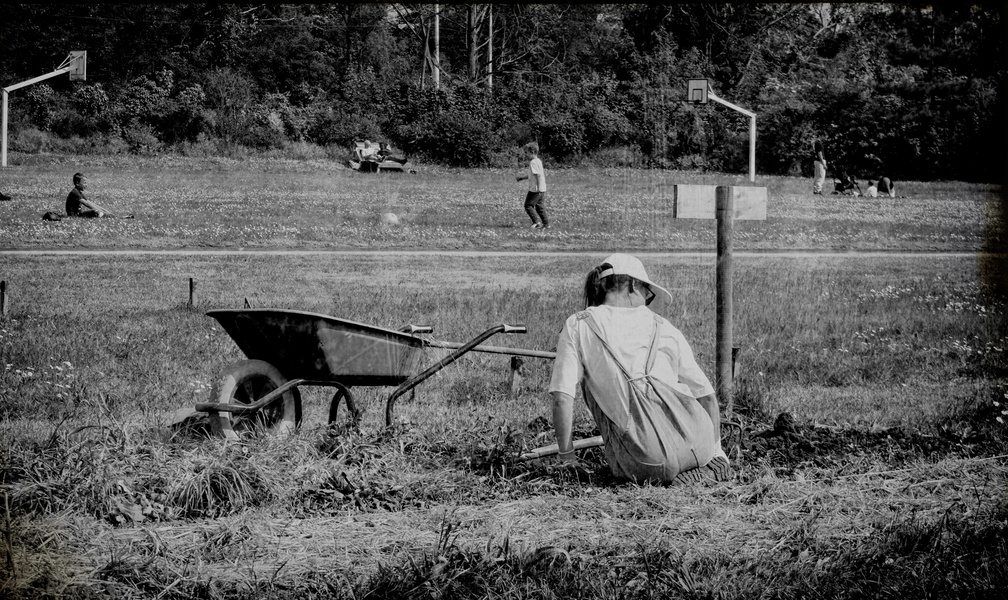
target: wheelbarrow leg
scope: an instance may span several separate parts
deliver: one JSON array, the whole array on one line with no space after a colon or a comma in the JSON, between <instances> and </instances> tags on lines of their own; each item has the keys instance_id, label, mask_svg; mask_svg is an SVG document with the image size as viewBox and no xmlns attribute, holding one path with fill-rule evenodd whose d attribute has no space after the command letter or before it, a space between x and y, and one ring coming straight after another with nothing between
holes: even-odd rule
<instances>
[{"instance_id":1,"label":"wheelbarrow leg","mask_svg":"<svg viewBox=\"0 0 1008 600\"><path fill-rule=\"evenodd\" d=\"M339 404L341 399L345 399L346 405L354 427L358 427L360 422L361 414L356 405L349 387L339 383L332 383L333 387L338 388L332 399L330 405L328 421L330 427L337 421Z\"/></svg>"}]
</instances>

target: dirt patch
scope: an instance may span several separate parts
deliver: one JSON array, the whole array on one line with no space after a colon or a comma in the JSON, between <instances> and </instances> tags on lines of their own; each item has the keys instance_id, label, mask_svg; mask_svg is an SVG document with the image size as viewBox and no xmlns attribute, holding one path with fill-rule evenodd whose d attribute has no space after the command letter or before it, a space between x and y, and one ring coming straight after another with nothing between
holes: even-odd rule
<instances>
[{"instance_id":1,"label":"dirt patch","mask_svg":"<svg viewBox=\"0 0 1008 600\"><path fill-rule=\"evenodd\" d=\"M864 429L798 423L789 413L782 413L771 423L754 421L747 424L731 423L725 425L723 444L741 481L748 481L769 467L779 477L790 477L798 470L826 471L833 475L842 476L881 469L899 469L920 460L936 461L945 458L967 458L996 456L1008 453L1008 431L994 427L965 426L949 424L932 433L908 431L901 427L879 427ZM494 472L524 473L533 478L546 478L561 486L573 484L616 485L622 484L610 476L602 448L586 449L578 453L583 470L572 472L557 468L548 460L523 462L512 459L510 449L496 446L471 458L471 466L492 476ZM551 430L548 422L541 418L527 426L532 433ZM575 431L574 438L588 437L600 434L597 430Z\"/></svg>"}]
</instances>

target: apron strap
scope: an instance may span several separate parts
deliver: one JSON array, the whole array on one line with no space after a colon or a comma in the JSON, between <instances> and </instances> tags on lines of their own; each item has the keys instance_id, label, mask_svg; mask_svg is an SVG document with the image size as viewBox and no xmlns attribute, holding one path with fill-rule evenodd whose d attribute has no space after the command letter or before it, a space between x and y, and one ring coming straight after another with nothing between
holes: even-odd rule
<instances>
[{"instance_id":1,"label":"apron strap","mask_svg":"<svg viewBox=\"0 0 1008 600\"><path fill-rule=\"evenodd\" d=\"M586 311L584 321L589 328L599 339L605 349L623 373L628 382L634 379L629 371L619 359L607 341L602 335L597 323L592 315ZM658 335L658 322L656 317L655 324L655 328L651 340L646 363L646 369L643 378L649 377L651 369L654 365Z\"/></svg>"}]
</instances>

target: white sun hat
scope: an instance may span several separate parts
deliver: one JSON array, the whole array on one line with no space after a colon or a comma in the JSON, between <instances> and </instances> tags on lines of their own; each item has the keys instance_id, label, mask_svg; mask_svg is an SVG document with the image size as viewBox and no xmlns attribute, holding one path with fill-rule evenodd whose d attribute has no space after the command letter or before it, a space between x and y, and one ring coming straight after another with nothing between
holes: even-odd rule
<instances>
[{"instance_id":1,"label":"white sun hat","mask_svg":"<svg viewBox=\"0 0 1008 600\"><path fill-rule=\"evenodd\" d=\"M672 301L672 296L666 289L655 283L649 278L643 265L640 260L633 256L626 254L617 253L611 255L603 260L601 264L608 264L612 267L599 272L599 277L603 278L610 275L627 275L648 285L656 296L648 306L652 311L660 314L666 312Z\"/></svg>"}]
</instances>

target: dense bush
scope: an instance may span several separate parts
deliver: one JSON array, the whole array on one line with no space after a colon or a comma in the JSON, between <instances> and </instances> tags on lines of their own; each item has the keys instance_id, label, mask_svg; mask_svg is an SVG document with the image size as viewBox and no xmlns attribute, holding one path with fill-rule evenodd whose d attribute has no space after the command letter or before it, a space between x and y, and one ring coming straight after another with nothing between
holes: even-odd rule
<instances>
[{"instance_id":1,"label":"dense bush","mask_svg":"<svg viewBox=\"0 0 1008 600\"><path fill-rule=\"evenodd\" d=\"M296 143L349 149L355 139L387 140L400 149L459 167L509 163L520 145L535 139L548 159L559 162L599 161L611 149L634 149L618 162L671 168L744 172L748 169L748 118L715 103L695 107L685 102L685 79L705 76L721 97L758 114L757 170L769 174L809 173L811 140L823 139L831 168L845 168L864 179L884 173L897 179L999 180L1004 158L1005 118L1002 64L989 59L1002 54L1001 10L981 5L966 11L896 5L716 5L648 6L592 5L569 10L557 5L498 5L497 66L492 90L487 84L480 32L465 5L445 6L441 87L435 90L416 46L423 28L409 14L363 4L337 7L297 5L239 9L228 5L205 13L163 4L143 9L179 26L168 55L146 53L144 22L128 35L94 26L100 19L80 23L80 38L95 42L98 80L39 83L13 95L9 129L22 148L42 151L74 136L134 152L226 150L282 151ZM15 80L28 40L2 16L9 12L37 33L52 26L45 16L74 10L39 6L32 10L0 8L0 74ZM531 19L544 27L531 30L515 25ZM197 14L208 23L186 27ZM113 9L100 5L91 10L97 16Z\"/></svg>"},{"instance_id":2,"label":"dense bush","mask_svg":"<svg viewBox=\"0 0 1008 600\"><path fill-rule=\"evenodd\" d=\"M500 150L501 143L489 118L493 108L493 103L488 95L472 87L461 87L457 89L426 90L414 88L400 89L398 97L389 103L398 109L385 115L384 129L396 143L409 153L419 153L430 159L467 167L480 166L489 164L494 153Z\"/></svg>"}]
</instances>

